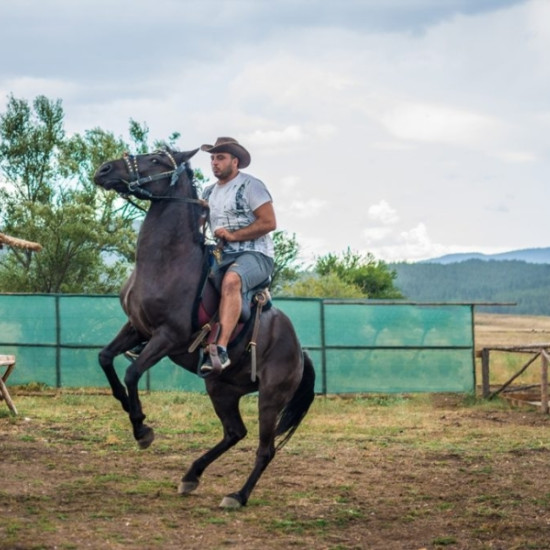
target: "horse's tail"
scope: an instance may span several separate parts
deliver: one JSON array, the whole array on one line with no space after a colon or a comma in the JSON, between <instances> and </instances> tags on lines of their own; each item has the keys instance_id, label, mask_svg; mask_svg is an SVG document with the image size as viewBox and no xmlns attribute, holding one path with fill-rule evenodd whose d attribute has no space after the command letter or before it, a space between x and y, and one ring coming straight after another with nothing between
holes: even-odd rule
<instances>
[{"instance_id":1,"label":"horse's tail","mask_svg":"<svg viewBox=\"0 0 550 550\"><path fill-rule=\"evenodd\" d=\"M310 406L314 399L315 371L311 360L307 353L303 352L303 373L301 381L295 393L281 413L276 430L276 436L280 436L284 435L284 438L277 443L277 450L283 447L292 436L305 416Z\"/></svg>"}]
</instances>

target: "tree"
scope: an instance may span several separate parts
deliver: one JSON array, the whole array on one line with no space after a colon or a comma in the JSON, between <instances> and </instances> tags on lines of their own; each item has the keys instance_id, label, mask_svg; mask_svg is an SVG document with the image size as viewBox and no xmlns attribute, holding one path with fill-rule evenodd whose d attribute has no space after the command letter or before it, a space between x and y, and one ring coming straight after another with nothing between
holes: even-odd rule
<instances>
[{"instance_id":1,"label":"tree","mask_svg":"<svg viewBox=\"0 0 550 550\"><path fill-rule=\"evenodd\" d=\"M383 261L376 260L372 254L361 254L348 249L339 255L330 253L317 259L312 273L306 274L295 283L287 284L283 286L281 293L287 296L303 296L327 298L360 298L383 299L398 299L403 297L400 291L394 286L395 272L389 269Z\"/></svg>"},{"instance_id":2,"label":"tree","mask_svg":"<svg viewBox=\"0 0 550 550\"><path fill-rule=\"evenodd\" d=\"M296 280L299 276L300 265L297 259L299 252L299 246L295 234L289 235L284 231L278 230L273 233L273 238L275 254L274 263L275 264L271 287L274 293L278 293L282 287Z\"/></svg>"},{"instance_id":3,"label":"tree","mask_svg":"<svg viewBox=\"0 0 550 550\"><path fill-rule=\"evenodd\" d=\"M64 128L64 114L61 101L39 96L32 102L9 96L6 111L0 115L0 229L12 235L42 243L45 248L37 254L25 249L8 249L0 258L0 291L8 292L81 293L111 293L119 289L133 265L137 228L148 206L147 201L133 200L137 207L123 200L114 193L104 193L93 184L93 173L105 159L120 157L125 151L132 150L139 154L150 150L148 125L130 119L129 126L130 145L111 133L97 128L67 138ZM298 279L301 267L298 261L299 246L295 236L277 230L273 235L275 250L275 269L272 279L274 293ZM158 148L165 144L173 147L180 134L174 131L166 142L155 141L153 147ZM195 180L199 189L209 182L200 170L195 170ZM337 281L331 280L327 285L333 289Z\"/></svg>"},{"instance_id":4,"label":"tree","mask_svg":"<svg viewBox=\"0 0 550 550\"><path fill-rule=\"evenodd\" d=\"M385 262L376 259L371 253L363 254L353 251L349 248L339 255L331 253L318 258L314 269L322 278L332 274L337 275L339 279L346 283L356 286L365 298L378 299L390 299L403 298L402 293L393 285L397 275L394 271L390 270Z\"/></svg>"},{"instance_id":5,"label":"tree","mask_svg":"<svg viewBox=\"0 0 550 550\"><path fill-rule=\"evenodd\" d=\"M363 298L361 291L356 285L346 282L341 279L334 273L329 274L321 277L314 274L307 274L295 282L284 284L279 294L289 297L308 297L331 298Z\"/></svg>"},{"instance_id":6,"label":"tree","mask_svg":"<svg viewBox=\"0 0 550 550\"><path fill-rule=\"evenodd\" d=\"M116 291L127 276L135 242L134 220L136 215L124 209L116 195L99 193L92 181L93 170L105 159L119 156L130 147L122 141L99 129L67 139L63 126L64 114L60 100L53 101L39 95L32 104L10 96L6 112L0 116L0 173L3 177L0 190L0 225L9 234L43 243L44 249L39 253L10 249L2 258L0 265L0 290L11 292L80 292L99 293Z\"/></svg>"}]
</instances>

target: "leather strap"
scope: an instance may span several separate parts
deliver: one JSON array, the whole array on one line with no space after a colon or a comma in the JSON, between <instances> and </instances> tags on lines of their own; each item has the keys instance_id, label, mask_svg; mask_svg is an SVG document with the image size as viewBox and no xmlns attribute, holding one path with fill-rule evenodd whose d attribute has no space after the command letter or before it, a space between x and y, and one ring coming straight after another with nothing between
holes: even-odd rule
<instances>
[{"instance_id":1,"label":"leather strap","mask_svg":"<svg viewBox=\"0 0 550 550\"><path fill-rule=\"evenodd\" d=\"M264 289L256 294L254 298L257 304L252 337L249 346L251 353L251 381L255 383L257 376L257 365L256 348L260 325L260 318L263 307L269 300L269 293L267 289Z\"/></svg>"},{"instance_id":2,"label":"leather strap","mask_svg":"<svg viewBox=\"0 0 550 550\"><path fill-rule=\"evenodd\" d=\"M214 343L209 344L208 348L209 352L210 360L212 364L212 374L220 374L222 371L222 367L221 362L218 355L217 345L214 341Z\"/></svg>"}]
</instances>

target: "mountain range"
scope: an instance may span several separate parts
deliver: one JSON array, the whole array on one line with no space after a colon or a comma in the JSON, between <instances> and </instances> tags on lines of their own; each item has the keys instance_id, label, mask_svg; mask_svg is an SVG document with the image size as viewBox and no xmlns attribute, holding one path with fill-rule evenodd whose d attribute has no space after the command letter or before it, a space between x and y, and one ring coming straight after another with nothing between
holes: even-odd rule
<instances>
[{"instance_id":1,"label":"mountain range","mask_svg":"<svg viewBox=\"0 0 550 550\"><path fill-rule=\"evenodd\" d=\"M422 302L449 303L453 302L474 303L493 313L512 314L541 315L550 316L550 301L548 297L550 290L550 247L517 250L496 254L467 253L459 254L451 254L419 262L388 264L396 276L395 282L396 286L408 300Z\"/></svg>"},{"instance_id":2,"label":"mountain range","mask_svg":"<svg viewBox=\"0 0 550 550\"><path fill-rule=\"evenodd\" d=\"M486 254L474 252L470 253L462 253L450 254L425 260L417 263L428 263L449 264L462 262L470 260L495 261L521 261L536 264L550 264L550 247L545 248L536 248L515 250L496 254Z\"/></svg>"}]
</instances>

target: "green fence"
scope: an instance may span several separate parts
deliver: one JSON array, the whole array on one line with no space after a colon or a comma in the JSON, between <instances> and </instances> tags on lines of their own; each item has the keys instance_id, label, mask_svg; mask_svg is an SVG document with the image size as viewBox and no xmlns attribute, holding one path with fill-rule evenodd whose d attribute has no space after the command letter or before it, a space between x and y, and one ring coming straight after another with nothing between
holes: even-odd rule
<instances>
[{"instance_id":1,"label":"green fence","mask_svg":"<svg viewBox=\"0 0 550 550\"><path fill-rule=\"evenodd\" d=\"M346 301L289 298L274 300L275 305L289 315L295 326L303 346L313 359L317 375L316 393L340 394L344 393L473 392L475 388L475 367L472 304L415 304L402 302ZM17 366L10 378L10 384L42 383L58 387L105 387L107 383L97 360L98 351L115 336L125 319L116 296L63 295L30 295L0 294L0 354L16 354ZM169 390L204 391L204 382L199 378L165 359L146 374L144 385L153 390ZM124 357L118 357L114 365L122 377L128 362Z\"/></svg>"}]
</instances>

